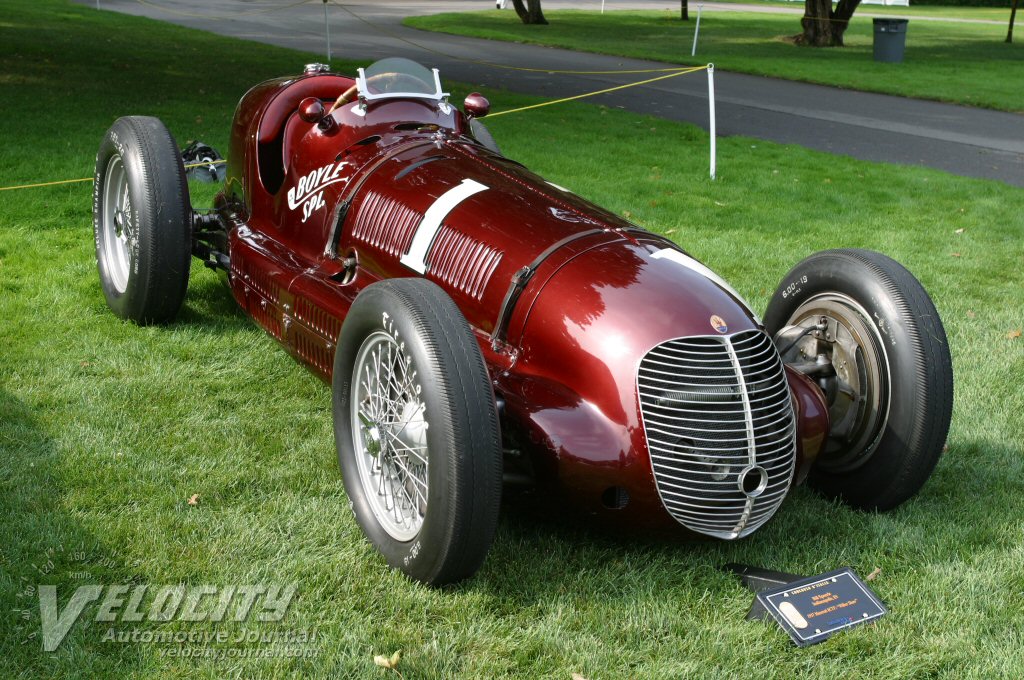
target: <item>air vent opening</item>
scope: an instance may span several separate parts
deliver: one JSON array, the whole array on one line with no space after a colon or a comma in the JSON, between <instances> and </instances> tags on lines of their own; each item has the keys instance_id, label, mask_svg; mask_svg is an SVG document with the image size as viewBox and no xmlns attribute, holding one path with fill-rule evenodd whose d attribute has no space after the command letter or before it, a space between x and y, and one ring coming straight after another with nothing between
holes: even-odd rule
<instances>
[{"instance_id":1,"label":"air vent opening","mask_svg":"<svg viewBox=\"0 0 1024 680\"><path fill-rule=\"evenodd\" d=\"M394 126L395 131L408 131L412 130L427 131L435 131L439 129L439 126L432 124L426 124L414 122L407 122L405 123L400 123Z\"/></svg>"},{"instance_id":2,"label":"air vent opening","mask_svg":"<svg viewBox=\"0 0 1024 680\"><path fill-rule=\"evenodd\" d=\"M614 486L606 489L601 496L601 503L606 509L613 510L622 510L627 506L630 500L630 496L628 490L624 487L618 486Z\"/></svg>"}]
</instances>

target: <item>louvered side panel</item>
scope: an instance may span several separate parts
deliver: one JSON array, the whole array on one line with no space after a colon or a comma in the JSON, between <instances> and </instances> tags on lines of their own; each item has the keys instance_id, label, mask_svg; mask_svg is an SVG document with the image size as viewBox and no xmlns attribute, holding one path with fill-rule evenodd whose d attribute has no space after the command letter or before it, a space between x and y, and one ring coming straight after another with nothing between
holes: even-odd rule
<instances>
[{"instance_id":1,"label":"louvered side panel","mask_svg":"<svg viewBox=\"0 0 1024 680\"><path fill-rule=\"evenodd\" d=\"M369 192L363 202L356 217L352 232L353 238L395 257L406 251L410 245L413 235L423 216L419 213L383 195L373 192Z\"/></svg>"},{"instance_id":2,"label":"louvered side panel","mask_svg":"<svg viewBox=\"0 0 1024 680\"><path fill-rule=\"evenodd\" d=\"M428 256L427 271L430 277L457 289L476 300L480 299L503 255L498 251L443 224L435 239Z\"/></svg>"}]
</instances>

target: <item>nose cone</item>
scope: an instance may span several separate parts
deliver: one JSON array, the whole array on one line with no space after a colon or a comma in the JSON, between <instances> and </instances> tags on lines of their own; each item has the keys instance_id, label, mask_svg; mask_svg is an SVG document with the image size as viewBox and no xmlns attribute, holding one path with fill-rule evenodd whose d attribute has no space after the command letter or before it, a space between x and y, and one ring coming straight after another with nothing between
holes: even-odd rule
<instances>
[{"instance_id":1,"label":"nose cone","mask_svg":"<svg viewBox=\"0 0 1024 680\"><path fill-rule=\"evenodd\" d=\"M713 272L680 251L619 240L588 250L564 265L547 283L538 296L524 327L523 343L524 351L549 355L561 365L560 372L577 370L579 379L590 381L598 374L621 373L621 380L634 383L639 361L649 350L670 339L694 336L718 336L758 328L757 319L735 292Z\"/></svg>"},{"instance_id":2,"label":"nose cone","mask_svg":"<svg viewBox=\"0 0 1024 680\"><path fill-rule=\"evenodd\" d=\"M523 327L519 370L563 385L609 419L634 432L640 431L640 415L637 397L637 379L640 362L646 354L659 345L673 339L700 336L720 337L758 328L758 322L742 301L715 274L678 250L666 251L665 246L619 240L589 249L564 264L540 290Z\"/></svg>"},{"instance_id":3,"label":"nose cone","mask_svg":"<svg viewBox=\"0 0 1024 680\"><path fill-rule=\"evenodd\" d=\"M659 499L663 509L689 531L730 540L751 533L771 517L788 491L794 467L794 414L784 368L772 342L739 295L711 271L674 248L622 240L590 248L563 265L539 292L524 328L519 372L537 376L575 395L578 407L559 419L543 414L546 428L561 445L558 461L562 476L594 493L621 485L633 498Z\"/></svg>"},{"instance_id":4,"label":"nose cone","mask_svg":"<svg viewBox=\"0 0 1024 680\"><path fill-rule=\"evenodd\" d=\"M657 489L641 412L638 376L643 357L670 340L698 336L721 339L759 327L754 317L715 275L673 248L667 253L663 242L637 243L623 239L586 249L558 268L536 295L519 337L520 353L514 369L526 388L533 386L519 416L557 453L551 472L578 501L602 511L601 498L610 491L625 490L630 500L625 511L614 510L631 522L643 524L656 517L671 521ZM698 480L734 474L711 460L699 469ZM760 479L748 474L749 490L756 494ZM739 495L742 490L733 478L722 482ZM509 404L515 404L515 390L506 390ZM696 365L707 359L696 355Z\"/></svg>"}]
</instances>

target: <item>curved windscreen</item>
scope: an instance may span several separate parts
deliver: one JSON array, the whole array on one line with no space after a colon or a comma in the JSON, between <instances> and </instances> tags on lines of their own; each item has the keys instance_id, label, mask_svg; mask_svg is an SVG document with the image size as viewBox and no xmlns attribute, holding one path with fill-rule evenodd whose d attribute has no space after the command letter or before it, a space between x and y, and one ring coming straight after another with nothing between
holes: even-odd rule
<instances>
[{"instance_id":1,"label":"curved windscreen","mask_svg":"<svg viewBox=\"0 0 1024 680\"><path fill-rule=\"evenodd\" d=\"M409 59L396 57L379 60L365 69L360 68L357 86L360 96L370 100L387 98L410 97L440 100L448 95L442 91L437 69L429 69Z\"/></svg>"}]
</instances>

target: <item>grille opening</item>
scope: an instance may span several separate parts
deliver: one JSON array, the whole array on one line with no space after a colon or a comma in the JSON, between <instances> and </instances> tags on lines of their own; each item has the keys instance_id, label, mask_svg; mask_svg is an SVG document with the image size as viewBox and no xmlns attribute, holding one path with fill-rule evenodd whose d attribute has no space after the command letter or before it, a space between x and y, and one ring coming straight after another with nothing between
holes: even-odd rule
<instances>
[{"instance_id":1,"label":"grille opening","mask_svg":"<svg viewBox=\"0 0 1024 680\"><path fill-rule=\"evenodd\" d=\"M795 459L795 424L784 367L770 338L760 330L748 330L725 336L684 337L668 341L649 351L640 362L637 376L641 413L656 485L665 509L684 526L700 533L730 540L751 533L771 517L781 503L791 483Z\"/></svg>"},{"instance_id":2,"label":"grille opening","mask_svg":"<svg viewBox=\"0 0 1024 680\"><path fill-rule=\"evenodd\" d=\"M624 508L629 504L630 497L628 490L624 487L618 486L614 486L606 489L601 496L601 502L604 507L611 510L620 510Z\"/></svg>"}]
</instances>

